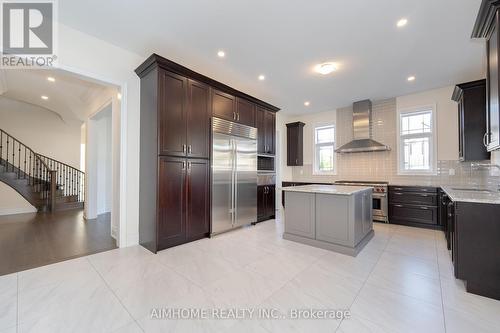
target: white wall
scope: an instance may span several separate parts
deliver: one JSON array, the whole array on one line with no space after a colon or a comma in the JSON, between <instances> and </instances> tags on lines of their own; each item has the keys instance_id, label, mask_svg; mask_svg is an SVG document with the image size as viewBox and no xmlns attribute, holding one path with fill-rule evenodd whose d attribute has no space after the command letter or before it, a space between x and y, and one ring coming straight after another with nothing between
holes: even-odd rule
<instances>
[{"instance_id":1,"label":"white wall","mask_svg":"<svg viewBox=\"0 0 500 333\"><path fill-rule=\"evenodd\" d=\"M97 215L111 212L112 184L112 153L111 149L112 145L111 141L112 137L111 132L112 128L111 124L112 110L111 104L98 114L101 116L96 120L97 132L97 173Z\"/></svg>"},{"instance_id":2,"label":"white wall","mask_svg":"<svg viewBox=\"0 0 500 333\"><path fill-rule=\"evenodd\" d=\"M0 96L0 128L12 135L36 152L61 161L74 167L79 168L80 162L80 124L69 124L64 122L59 115L42 107L10 99Z\"/></svg>"},{"instance_id":3,"label":"white wall","mask_svg":"<svg viewBox=\"0 0 500 333\"><path fill-rule=\"evenodd\" d=\"M67 124L55 113L46 109L30 104L6 98L0 96L0 128L16 138L32 149L36 152L53 158L78 168L80 159L80 127L76 124ZM28 203L23 197L10 187L3 183L0 183L0 215L14 214L18 213L35 212L35 207Z\"/></svg>"},{"instance_id":4,"label":"white wall","mask_svg":"<svg viewBox=\"0 0 500 333\"><path fill-rule=\"evenodd\" d=\"M457 103L451 100L452 94L454 87L452 86L442 88L399 97L396 98L397 108L400 109L436 104L437 139L437 146L438 160L458 160L458 118Z\"/></svg>"},{"instance_id":5,"label":"white wall","mask_svg":"<svg viewBox=\"0 0 500 333\"><path fill-rule=\"evenodd\" d=\"M66 26L59 24L59 43L58 66L63 69L121 86L122 101L121 99L120 131L119 142L113 141L113 147L121 147L120 156L120 168L117 173L121 179L119 183L113 182L113 193L121 192L122 196L113 196L113 208L117 205L114 201L119 200L120 212L112 215L112 224L120 225L119 234L119 246L126 246L138 244L138 222L139 216L138 212L139 158L139 134L140 90L140 81L134 71L145 59L133 53ZM116 219L122 219L119 224Z\"/></svg>"}]
</instances>

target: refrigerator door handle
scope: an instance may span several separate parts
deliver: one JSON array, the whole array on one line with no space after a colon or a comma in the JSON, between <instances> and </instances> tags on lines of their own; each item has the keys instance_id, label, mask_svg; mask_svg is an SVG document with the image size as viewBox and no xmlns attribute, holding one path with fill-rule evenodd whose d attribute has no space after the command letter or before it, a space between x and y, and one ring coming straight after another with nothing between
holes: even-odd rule
<instances>
[{"instance_id":1,"label":"refrigerator door handle","mask_svg":"<svg viewBox=\"0 0 500 333\"><path fill-rule=\"evenodd\" d=\"M233 224L235 224L237 220L238 216L238 210L237 208L238 198L237 183L238 185L237 166L238 166L237 161L237 144L236 140L233 140L233 159L234 163L233 167L234 179L233 183L234 193L234 202L233 209L234 213Z\"/></svg>"}]
</instances>

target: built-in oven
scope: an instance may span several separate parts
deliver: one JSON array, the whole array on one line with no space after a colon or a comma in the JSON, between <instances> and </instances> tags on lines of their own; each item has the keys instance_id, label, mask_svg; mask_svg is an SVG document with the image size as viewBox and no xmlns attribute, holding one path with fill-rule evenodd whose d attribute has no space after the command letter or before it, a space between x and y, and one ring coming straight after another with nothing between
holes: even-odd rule
<instances>
[{"instance_id":1,"label":"built-in oven","mask_svg":"<svg viewBox=\"0 0 500 333\"><path fill-rule=\"evenodd\" d=\"M261 155L257 155L257 167L258 173L275 173L275 160L274 156Z\"/></svg>"},{"instance_id":2,"label":"built-in oven","mask_svg":"<svg viewBox=\"0 0 500 333\"><path fill-rule=\"evenodd\" d=\"M356 181L336 181L335 184L340 185L363 186L369 186L373 188L372 195L372 210L373 220L379 222L383 222L388 223L388 182Z\"/></svg>"},{"instance_id":3,"label":"built-in oven","mask_svg":"<svg viewBox=\"0 0 500 333\"><path fill-rule=\"evenodd\" d=\"M388 222L388 200L387 193L373 192L372 195L372 206L373 220L375 221L384 222Z\"/></svg>"}]
</instances>

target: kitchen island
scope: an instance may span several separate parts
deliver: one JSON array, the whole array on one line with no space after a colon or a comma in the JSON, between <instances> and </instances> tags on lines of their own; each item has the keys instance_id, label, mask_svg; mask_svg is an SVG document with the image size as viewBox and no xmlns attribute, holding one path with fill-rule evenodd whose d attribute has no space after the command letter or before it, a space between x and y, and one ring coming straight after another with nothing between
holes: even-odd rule
<instances>
[{"instance_id":1,"label":"kitchen island","mask_svg":"<svg viewBox=\"0 0 500 333\"><path fill-rule=\"evenodd\" d=\"M283 188L287 204L285 210L284 218L285 231L282 238L289 240L349 255L356 256L374 235L372 217L372 188L361 186L319 185L307 185Z\"/></svg>"}]
</instances>

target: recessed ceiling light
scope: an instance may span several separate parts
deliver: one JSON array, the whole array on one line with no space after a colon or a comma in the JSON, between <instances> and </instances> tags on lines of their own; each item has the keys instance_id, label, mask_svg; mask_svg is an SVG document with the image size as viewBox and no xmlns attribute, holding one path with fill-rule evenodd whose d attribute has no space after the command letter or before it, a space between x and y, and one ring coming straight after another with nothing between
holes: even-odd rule
<instances>
[{"instance_id":1,"label":"recessed ceiling light","mask_svg":"<svg viewBox=\"0 0 500 333\"><path fill-rule=\"evenodd\" d=\"M46 100L48 100L48 96L43 95L42 94L41 99Z\"/></svg>"},{"instance_id":2,"label":"recessed ceiling light","mask_svg":"<svg viewBox=\"0 0 500 333\"><path fill-rule=\"evenodd\" d=\"M397 27L404 27L408 22L409 21L405 18L401 18L401 19L397 21Z\"/></svg>"},{"instance_id":3,"label":"recessed ceiling light","mask_svg":"<svg viewBox=\"0 0 500 333\"><path fill-rule=\"evenodd\" d=\"M314 68L314 70L318 73L325 75L329 74L337 70L337 66L335 63L329 62L325 62L327 63L317 64Z\"/></svg>"},{"instance_id":4,"label":"recessed ceiling light","mask_svg":"<svg viewBox=\"0 0 500 333\"><path fill-rule=\"evenodd\" d=\"M47 80L51 82L55 82L55 78L53 77L47 77Z\"/></svg>"},{"instance_id":5,"label":"recessed ceiling light","mask_svg":"<svg viewBox=\"0 0 500 333\"><path fill-rule=\"evenodd\" d=\"M265 80L265 76L261 74L261 75L258 76L258 79L262 81Z\"/></svg>"},{"instance_id":6,"label":"recessed ceiling light","mask_svg":"<svg viewBox=\"0 0 500 333\"><path fill-rule=\"evenodd\" d=\"M309 106L310 104L310 102L309 101L305 101L304 104L304 106Z\"/></svg>"},{"instance_id":7,"label":"recessed ceiling light","mask_svg":"<svg viewBox=\"0 0 500 333\"><path fill-rule=\"evenodd\" d=\"M411 81L410 82L415 80L415 76L409 76L407 79L407 81Z\"/></svg>"},{"instance_id":8,"label":"recessed ceiling light","mask_svg":"<svg viewBox=\"0 0 500 333\"><path fill-rule=\"evenodd\" d=\"M225 57L225 52L223 50L219 50L217 53L218 57L223 58Z\"/></svg>"}]
</instances>

